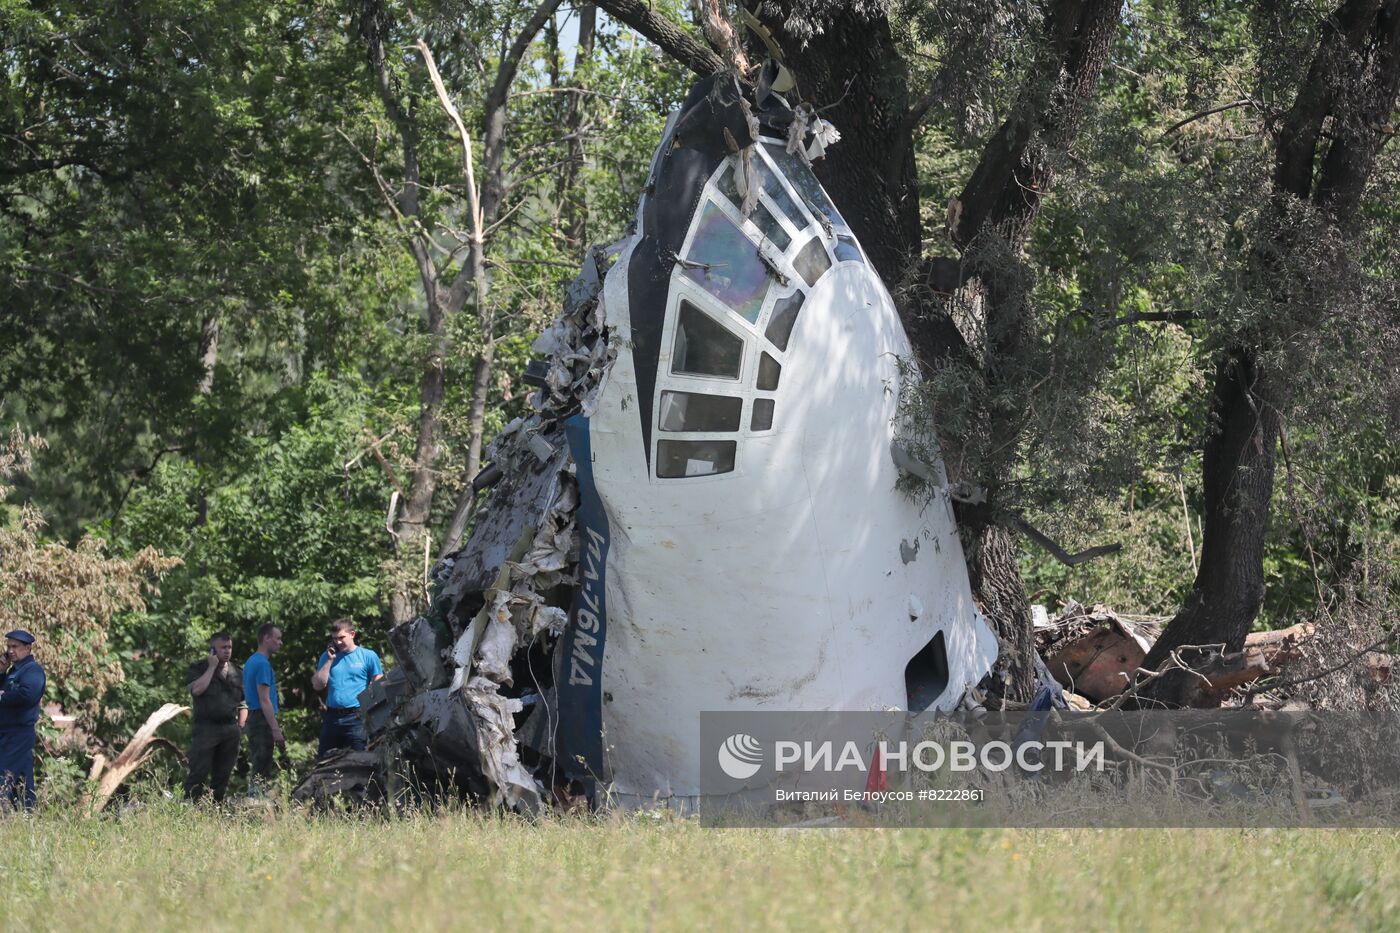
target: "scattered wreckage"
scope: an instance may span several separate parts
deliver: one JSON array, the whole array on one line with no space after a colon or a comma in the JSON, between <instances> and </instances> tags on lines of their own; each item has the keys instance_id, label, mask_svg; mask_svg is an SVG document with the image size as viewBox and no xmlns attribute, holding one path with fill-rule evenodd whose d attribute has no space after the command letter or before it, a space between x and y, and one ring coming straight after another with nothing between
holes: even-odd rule
<instances>
[{"instance_id":1,"label":"scattered wreckage","mask_svg":"<svg viewBox=\"0 0 1400 933\"><path fill-rule=\"evenodd\" d=\"M441 791L528 811L548 802L691 801L699 792L698 714L703 710L951 710L989 672L997 656L997 640L974 605L942 465L915 462L897 441L899 384L909 377L910 347L887 290L809 166L839 136L807 108L794 108L762 81L756 91L725 74L700 81L668 123L629 237L589 254L556 319L534 344L532 414L509 424L490 444L487 466L472 484L487 496L467 545L435 567L429 610L389 635L397 665L360 698L372 749L324 761L297 792L304 798ZM918 499L896 489L902 467L932 480Z\"/></svg>"},{"instance_id":2,"label":"scattered wreckage","mask_svg":"<svg viewBox=\"0 0 1400 933\"><path fill-rule=\"evenodd\" d=\"M1168 619L1125 616L1099 604L1090 609L1070 600L1052 621L1042 607L1035 607L1034 624L1037 650L1050 674L1063 687L1069 708L1087 710L1111 701L1144 680L1142 665ZM1250 633L1241 652L1227 652L1223 646L1204 646L1193 651L1191 670L1197 678L1193 707L1209 708L1223 704L1236 689L1279 673L1285 665L1302 657L1302 649L1317 629L1312 623L1302 622L1285 629Z\"/></svg>"}]
</instances>

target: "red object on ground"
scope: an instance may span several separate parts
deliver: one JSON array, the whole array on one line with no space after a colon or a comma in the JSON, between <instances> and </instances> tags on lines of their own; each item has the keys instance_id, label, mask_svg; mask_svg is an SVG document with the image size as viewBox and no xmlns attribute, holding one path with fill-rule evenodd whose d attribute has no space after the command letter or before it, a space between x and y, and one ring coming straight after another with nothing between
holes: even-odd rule
<instances>
[{"instance_id":1,"label":"red object on ground","mask_svg":"<svg viewBox=\"0 0 1400 933\"><path fill-rule=\"evenodd\" d=\"M865 789L867 793L882 791L886 791L888 787L887 775L883 762L882 749L877 745L873 754Z\"/></svg>"}]
</instances>

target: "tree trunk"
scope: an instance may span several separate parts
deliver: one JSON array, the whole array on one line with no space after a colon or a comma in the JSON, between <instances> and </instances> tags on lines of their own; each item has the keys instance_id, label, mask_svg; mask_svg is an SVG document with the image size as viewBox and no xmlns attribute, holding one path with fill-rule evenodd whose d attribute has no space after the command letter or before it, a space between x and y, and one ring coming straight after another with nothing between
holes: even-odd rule
<instances>
[{"instance_id":1,"label":"tree trunk","mask_svg":"<svg viewBox=\"0 0 1400 933\"><path fill-rule=\"evenodd\" d=\"M484 341L475 361L468 416L468 447L463 473L463 483L454 506L452 517L441 541L438 553L440 559L456 551L470 522L475 493L472 482L481 468L485 419L494 361L494 317L487 306L488 286L486 279L484 249L481 244L474 244L469 248L467 269L462 274L470 274L476 287L476 304Z\"/></svg>"},{"instance_id":2,"label":"tree trunk","mask_svg":"<svg viewBox=\"0 0 1400 933\"><path fill-rule=\"evenodd\" d=\"M586 155L582 134L584 123L588 77L596 36L597 8L592 4L582 4L577 9L579 20L577 43L572 75L573 93L569 94L563 121L568 143L568 157L562 169L560 179L561 229L570 254L580 256L587 245L587 204L577 183L580 172L585 163Z\"/></svg>"},{"instance_id":3,"label":"tree trunk","mask_svg":"<svg viewBox=\"0 0 1400 933\"><path fill-rule=\"evenodd\" d=\"M1341 234L1353 233L1362 192L1370 180L1400 89L1400 0L1347 0L1324 21L1318 48L1276 135L1273 205L1254 248L1254 284L1282 309L1298 299L1320 307L1314 296L1289 294L1286 264L1308 234L1294 228L1292 206L1310 199ZM1184 645L1224 644L1229 651L1240 650L1264 599L1263 557L1275 468L1274 451L1285 403L1287 373L1270 374L1262 370L1259 347L1232 348L1218 363L1211 403L1214 432L1204 444L1203 471L1205 507L1202 559L1191 592L1143 664L1156 670ZM1148 700L1178 706L1191 700L1194 676L1179 671L1149 682L1141 693ZM1331 138L1318 171L1318 147ZM1324 123L1331 117L1330 131L1324 137Z\"/></svg>"},{"instance_id":4,"label":"tree trunk","mask_svg":"<svg viewBox=\"0 0 1400 933\"><path fill-rule=\"evenodd\" d=\"M967 556L972 586L984 613L996 632L1000 646L997 673L1001 675L1000 694L1006 700L1025 702L1030 699L1034 680L1034 640L1027 595L1017 564L1017 545L1014 532L1000 525L989 525L970 537L970 547Z\"/></svg>"},{"instance_id":5,"label":"tree trunk","mask_svg":"<svg viewBox=\"0 0 1400 933\"><path fill-rule=\"evenodd\" d=\"M402 505L393 524L397 552L405 564L423 550L423 536L429 534L428 525L436 492L437 478L435 466L438 458L441 408L445 393L444 361L446 348L445 317L436 299L436 287L428 287L428 325L431 347L420 382L420 412L414 458L406 500ZM410 621L416 614L419 602L415 588L409 586L406 578L398 581L390 598L391 618L394 625Z\"/></svg>"},{"instance_id":6,"label":"tree trunk","mask_svg":"<svg viewBox=\"0 0 1400 933\"><path fill-rule=\"evenodd\" d=\"M1264 597L1263 548L1275 471L1275 451L1280 425L1278 413L1268 395L1265 376L1247 351L1237 350L1224 357L1217 367L1210 422L1218 426L1203 446L1203 471L1205 504L1203 542L1198 573L1187 600L1147 656L1143 666L1154 670L1175 651L1187 645L1223 644L1228 652L1241 650Z\"/></svg>"},{"instance_id":7,"label":"tree trunk","mask_svg":"<svg viewBox=\"0 0 1400 933\"><path fill-rule=\"evenodd\" d=\"M482 158L484 171L479 207L479 223L473 227L467 261L452 285L448 302L456 309L464 306L469 288L473 291L483 346L474 361L472 389L468 421L468 449L463 472L463 485L453 509L453 514L438 553L440 558L456 550L470 520L470 506L475 496L470 483L480 469L484 438L485 417L494 365L495 333L495 315L489 301L489 285L486 274L486 232L499 218L506 195L504 164L509 94L523 56L536 36L551 19L561 0L542 0L514 40L500 63L485 104ZM472 183L468 152L467 183Z\"/></svg>"},{"instance_id":8,"label":"tree trunk","mask_svg":"<svg viewBox=\"0 0 1400 933\"><path fill-rule=\"evenodd\" d=\"M841 131L842 138L813 169L892 292L922 252L918 193L911 131L904 119L910 107L907 69L897 49L886 14L875 9L863 13L853 4L832 4L821 32L802 41L783 30L787 19L770 23L803 100L823 109L823 115ZM899 153L896 179L886 177L892 163L891 153Z\"/></svg>"},{"instance_id":9,"label":"tree trunk","mask_svg":"<svg viewBox=\"0 0 1400 933\"><path fill-rule=\"evenodd\" d=\"M1026 356L1035 341L1029 303L1029 275L1020 256L1044 197L1054 181L1056 160L1073 144L1105 64L1118 23L1121 0L1059 0L1047 17L1045 46L1008 117L984 148L982 157L955 206L951 226L954 241L963 249L963 267L981 286L986 327L982 372L991 401L979 429L986 434L988 456L977 479L986 487L991 508L965 512L975 556L971 561L974 591L1006 650L1017 653L1002 660L1010 679L1004 697L1021 703L1030 699L1034 688L1034 649L1028 601L1016 561L1014 539L998 512L1000 486L1010 479L1018 463L1023 407L1016 401L1026 399L1037 372Z\"/></svg>"},{"instance_id":10,"label":"tree trunk","mask_svg":"<svg viewBox=\"0 0 1400 933\"><path fill-rule=\"evenodd\" d=\"M503 169L508 95L524 55L561 0L542 0L502 57L486 98L483 139L484 178L479 200L476 194L469 135L441 81L426 41L417 41L444 110L454 119L462 138L464 179L468 188L472 220L467 263L446 286L448 269L438 265L432 239L424 232L419 197L421 186L415 118L401 106L384 57L393 38L393 25L381 0L362 0L360 25L378 95L399 135L404 157L404 174L394 210L404 219L404 234L416 264L424 292L430 348L420 383L420 411L413 467L405 500L392 524L396 553L405 568L423 550L435 499L447 352L447 321L461 310L474 291L484 344L474 367L466 478L470 480L479 466L494 351L494 321L489 311L485 264L485 232L498 216L506 193ZM416 579L416 573L398 579L390 598L391 620L396 625L412 620L420 601L405 580Z\"/></svg>"},{"instance_id":11,"label":"tree trunk","mask_svg":"<svg viewBox=\"0 0 1400 933\"><path fill-rule=\"evenodd\" d=\"M494 362L494 338L488 335L485 344L477 356L474 364L472 390L469 405L468 428L468 446L464 474L469 479L474 478L481 468L485 417ZM483 321L483 325L491 325L491 321Z\"/></svg>"}]
</instances>

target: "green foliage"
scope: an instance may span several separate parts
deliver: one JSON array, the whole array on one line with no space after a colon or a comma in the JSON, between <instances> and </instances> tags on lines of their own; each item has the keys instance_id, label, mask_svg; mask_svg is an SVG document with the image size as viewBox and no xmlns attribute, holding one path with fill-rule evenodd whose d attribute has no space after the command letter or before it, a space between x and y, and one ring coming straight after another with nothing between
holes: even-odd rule
<instances>
[{"instance_id":1,"label":"green foliage","mask_svg":"<svg viewBox=\"0 0 1400 933\"><path fill-rule=\"evenodd\" d=\"M1400 528L1383 506L1380 479L1396 458L1394 426L1400 385L1391 362L1400 344L1395 313L1400 252L1393 235L1400 162L1391 146L1383 154L1356 239L1345 245L1306 212L1270 213L1276 124L1302 83L1327 6L1304 2L1248 7L1202 0L1129 5L1093 108L1073 148L1056 162L1057 176L1023 257L1002 257L1008 268L1019 259L1035 336L1012 358L998 360L1000 389L994 392L979 366L947 365L924 387L917 402L963 458L949 466L958 478L983 479L986 465L1006 453L978 422L978 412L999 411L1014 425L1016 469L997 491L1001 508L1020 512L1070 548L1121 541L1124 553L1070 570L1026 543L1022 563L1033 597L1053 604L1066 598L1109 603L1124 611L1170 615L1191 583L1200 546L1200 449L1209 432L1209 378L1222 347L1258 345L1277 384L1290 455L1281 457L1265 561L1269 587L1259 625L1282 625L1319 612L1319 593L1349 577L1368 544L1392 541ZM1000 121L1012 105L1003 76L1023 69L1029 40L995 24L1015 15L1015 4L992 4L957 19L955 2L911 5L905 39L925 81L933 82L945 117L925 128L919 161L931 253L950 255L942 214L986 142L958 112L989 106ZM985 343L975 300L958 320L975 351ZM1269 265L1283 235L1293 244L1288 263ZM948 53L974 46L984 60L968 66ZM1033 33L1033 16L1015 22Z\"/></svg>"},{"instance_id":2,"label":"green foliage","mask_svg":"<svg viewBox=\"0 0 1400 933\"><path fill-rule=\"evenodd\" d=\"M123 617L115 635L129 679L108 698L112 706L138 715L163 701L183 699L186 665L204 655L210 634L227 629L234 636L236 657L240 662L254 651L257 627L270 621L284 628L284 647L274 660L287 707L315 706L308 682L316 658L324 647L330 621L345 615L357 621L364 643L384 652L381 567L390 543L382 522L390 482L364 447L382 425L406 419L403 411L380 407L371 391L352 380L338 383L316 376L300 395L299 414L280 435L249 440L246 463L222 471L179 460L161 462L149 483L132 494L117 530L125 547L156 545L182 555L183 566L171 574L147 613Z\"/></svg>"},{"instance_id":3,"label":"green foliage","mask_svg":"<svg viewBox=\"0 0 1400 933\"><path fill-rule=\"evenodd\" d=\"M55 0L7 6L4 94L0 98L0 135L21 142L0 152L0 307L0 394L9 398L10 415L42 427L56 451L41 463L31 493L54 507L58 531L70 535L86 522L110 514L162 450L212 452L265 417L268 391L291 373L337 362L347 337L363 331L364 283L384 266L375 246L382 233L356 207L363 202L334 131L361 102L340 92L358 61L336 4L140 2L115 8ZM220 327L212 396L204 406L191 404L206 373L202 358L211 324Z\"/></svg>"},{"instance_id":4,"label":"green foliage","mask_svg":"<svg viewBox=\"0 0 1400 933\"><path fill-rule=\"evenodd\" d=\"M98 715L101 696L124 678L109 642L114 615L143 611L161 576L180 562L147 547L136 548L128 555L110 555L104 540L87 534L73 547L43 538L44 517L32 503L19 509L15 523L0 524L0 631L24 628L31 631L41 646L43 665L47 675L45 699L58 702L69 712L81 715L84 725L91 725ZM0 501L12 491L8 484L16 473L32 468L34 451L43 449L44 443L15 429L0 445Z\"/></svg>"},{"instance_id":5,"label":"green foliage","mask_svg":"<svg viewBox=\"0 0 1400 933\"><path fill-rule=\"evenodd\" d=\"M184 559L146 611L116 612L107 649L118 678L102 685L98 738L120 742L160 702L185 700L184 671L212 631L228 628L245 658L259 624L282 624L287 644L278 659L293 732L314 703L305 680L331 618L350 614L370 644L384 650L386 594L397 572L384 523L389 494L411 474L425 338L422 284L369 163L386 179L401 177L403 153L368 70L358 4L143 1L111 8L62 0L8 1L0 9L6 52L0 95L0 136L20 143L0 151L0 308L0 415L48 435L52 447L19 482L18 499L48 509L51 535L74 540L89 529L128 556L149 545ZM492 336L497 360L485 421L487 437L524 409L526 391L517 382L534 332L553 315L558 290L581 258L560 233L561 121L575 84L585 85L579 135L584 162L570 176L592 242L614 239L631 218L656 135L689 81L634 34L603 17L592 57L573 63L542 39L531 46L511 94L505 222L493 235L488 273L495 332L484 334L477 308L455 317L449 331L434 527L452 512L471 426L467 418L475 357ZM412 40L426 37L478 146L484 78L532 5L447 3L394 12L401 26L389 63L396 94L415 124L424 223L447 243L461 226L465 201L457 137L434 98ZM574 13L566 8L555 15L554 35Z\"/></svg>"}]
</instances>

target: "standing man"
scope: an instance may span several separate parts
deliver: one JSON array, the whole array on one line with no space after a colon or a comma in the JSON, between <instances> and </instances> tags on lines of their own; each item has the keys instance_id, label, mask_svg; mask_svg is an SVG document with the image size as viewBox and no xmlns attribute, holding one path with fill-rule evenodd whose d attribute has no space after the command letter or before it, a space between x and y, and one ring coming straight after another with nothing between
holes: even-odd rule
<instances>
[{"instance_id":1,"label":"standing man","mask_svg":"<svg viewBox=\"0 0 1400 933\"><path fill-rule=\"evenodd\" d=\"M283 635L280 627L269 622L258 629L258 649L245 663L243 674L243 690L248 712L245 730L249 744L250 778L250 793L261 794L276 776L278 769L273 749L280 749L285 757L285 739L277 719L280 708L276 679L269 659L282 645Z\"/></svg>"},{"instance_id":2,"label":"standing man","mask_svg":"<svg viewBox=\"0 0 1400 933\"><path fill-rule=\"evenodd\" d=\"M6 634L6 649L3 657L8 670L0 681L0 808L9 809L21 805L27 810L32 810L36 802L33 753L36 737L35 729L46 684L45 673L32 655L33 635L24 630L17 629Z\"/></svg>"},{"instance_id":3,"label":"standing man","mask_svg":"<svg viewBox=\"0 0 1400 933\"><path fill-rule=\"evenodd\" d=\"M332 623L330 641L326 651L320 657L311 683L316 692L326 691L326 710L319 741L318 758L335 749L346 748L365 750L367 743L365 729L359 714L359 696L372 682L384 676L380 659L374 651L356 644L357 633L349 618L341 618Z\"/></svg>"},{"instance_id":4,"label":"standing man","mask_svg":"<svg viewBox=\"0 0 1400 933\"><path fill-rule=\"evenodd\" d=\"M189 760L189 770L184 786L185 797L195 802L204 794L206 782L211 786L214 802L222 802L239 752L241 730L245 724L248 708L245 700L241 672L231 661L233 643L230 635L222 630L211 637L208 658L191 664L186 678L189 691L193 696L193 732Z\"/></svg>"}]
</instances>

